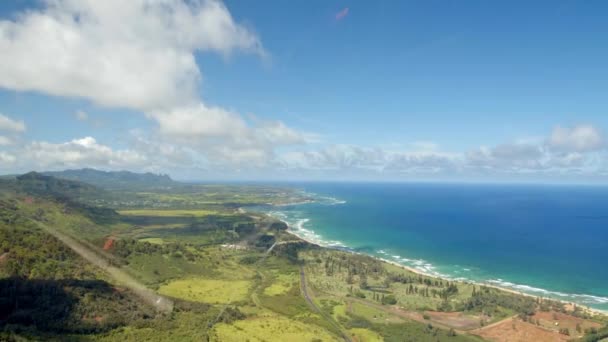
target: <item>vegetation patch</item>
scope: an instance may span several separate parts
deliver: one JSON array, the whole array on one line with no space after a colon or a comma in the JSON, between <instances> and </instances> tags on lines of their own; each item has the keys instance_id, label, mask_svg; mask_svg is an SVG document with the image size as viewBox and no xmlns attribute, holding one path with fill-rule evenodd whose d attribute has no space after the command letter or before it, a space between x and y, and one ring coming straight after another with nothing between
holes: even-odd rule
<instances>
[{"instance_id":1,"label":"vegetation patch","mask_svg":"<svg viewBox=\"0 0 608 342\"><path fill-rule=\"evenodd\" d=\"M163 244L164 242L162 238L142 238L144 239L139 239L140 242L147 242L153 244Z\"/></svg>"},{"instance_id":2,"label":"vegetation patch","mask_svg":"<svg viewBox=\"0 0 608 342\"><path fill-rule=\"evenodd\" d=\"M168 296L192 301L210 303L214 304L227 303L245 300L252 282L245 280L226 280L195 278L190 278L173 281L166 285L159 287L158 293Z\"/></svg>"},{"instance_id":3,"label":"vegetation patch","mask_svg":"<svg viewBox=\"0 0 608 342\"><path fill-rule=\"evenodd\" d=\"M294 274L279 274L276 278L274 282L268 287L264 288L264 294L269 296L280 295L287 293L294 285L297 281L293 275Z\"/></svg>"},{"instance_id":4,"label":"vegetation patch","mask_svg":"<svg viewBox=\"0 0 608 342\"><path fill-rule=\"evenodd\" d=\"M381 335L375 332L368 329L360 328L354 328L349 330L350 335L359 342L380 342L384 341L384 340Z\"/></svg>"},{"instance_id":5,"label":"vegetation patch","mask_svg":"<svg viewBox=\"0 0 608 342\"><path fill-rule=\"evenodd\" d=\"M138 210L121 210L117 212L120 214L126 216L141 216L164 217L203 217L211 215L222 215L222 213L218 211L214 210L167 210L145 209L140 209Z\"/></svg>"},{"instance_id":6,"label":"vegetation patch","mask_svg":"<svg viewBox=\"0 0 608 342\"><path fill-rule=\"evenodd\" d=\"M325 330L314 325L308 324L278 316L272 316L252 319L237 321L230 325L226 324L217 324L211 334L211 341L234 342L248 341L252 342L273 341L307 342L316 341L341 341L335 336L330 334Z\"/></svg>"}]
</instances>

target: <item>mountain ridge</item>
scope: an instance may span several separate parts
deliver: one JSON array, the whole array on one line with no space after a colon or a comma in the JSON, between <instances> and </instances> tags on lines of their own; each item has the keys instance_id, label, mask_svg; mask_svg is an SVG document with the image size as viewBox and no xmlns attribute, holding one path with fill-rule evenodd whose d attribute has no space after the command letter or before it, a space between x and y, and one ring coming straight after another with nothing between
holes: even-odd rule
<instances>
[{"instance_id":1,"label":"mountain ridge","mask_svg":"<svg viewBox=\"0 0 608 342\"><path fill-rule=\"evenodd\" d=\"M124 170L120 171L106 171L89 168L81 169L69 169L61 171L49 171L41 172L41 174L57 178L82 182L106 189L135 188L163 188L177 186L183 184L174 180L167 174L155 174L150 172L144 173L138 173Z\"/></svg>"}]
</instances>

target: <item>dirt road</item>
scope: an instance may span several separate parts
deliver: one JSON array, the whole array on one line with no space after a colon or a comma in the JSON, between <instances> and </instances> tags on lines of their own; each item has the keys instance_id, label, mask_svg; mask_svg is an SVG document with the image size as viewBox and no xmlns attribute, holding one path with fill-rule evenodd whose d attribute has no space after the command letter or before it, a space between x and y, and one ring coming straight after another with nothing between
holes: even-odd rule
<instances>
[{"instance_id":1,"label":"dirt road","mask_svg":"<svg viewBox=\"0 0 608 342\"><path fill-rule=\"evenodd\" d=\"M352 340L348 333L330 316L321 310L312 299L310 295L308 290L305 272L304 267L300 265L300 276L301 290L304 298L312 309L318 313L336 328L341 334L344 340L348 342L352 342Z\"/></svg>"},{"instance_id":2,"label":"dirt road","mask_svg":"<svg viewBox=\"0 0 608 342\"><path fill-rule=\"evenodd\" d=\"M139 282L122 270L113 266L103 257L98 254L92 249L79 242L75 239L60 231L43 223L37 221L33 221L40 227L59 240L89 262L105 271L118 283L128 288L143 300L157 309L158 311L168 313L173 310L173 301L157 294Z\"/></svg>"}]
</instances>

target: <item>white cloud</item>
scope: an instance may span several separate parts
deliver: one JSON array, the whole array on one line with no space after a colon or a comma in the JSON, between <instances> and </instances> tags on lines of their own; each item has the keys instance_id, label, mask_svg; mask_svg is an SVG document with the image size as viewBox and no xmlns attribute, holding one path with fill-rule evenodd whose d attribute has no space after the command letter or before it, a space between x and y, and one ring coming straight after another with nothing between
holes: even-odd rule
<instances>
[{"instance_id":1,"label":"white cloud","mask_svg":"<svg viewBox=\"0 0 608 342\"><path fill-rule=\"evenodd\" d=\"M541 174L584 174L591 175L608 163L608 157L603 149L604 145L602 136L597 129L589 125L579 125L571 128L564 128L557 126L551 133L549 137L542 139L527 139L522 142L502 144L492 147L481 147L466 153L465 166L469 171L474 172L524 174L536 173Z\"/></svg>"},{"instance_id":2,"label":"white cloud","mask_svg":"<svg viewBox=\"0 0 608 342\"><path fill-rule=\"evenodd\" d=\"M205 138L232 136L237 136L241 135L248 130L247 125L241 117L234 113L230 112L218 107L208 107L202 103L195 106L176 107L168 111L161 111L149 113L149 117L153 118L159 123L160 131L164 135L186 140Z\"/></svg>"},{"instance_id":3,"label":"white cloud","mask_svg":"<svg viewBox=\"0 0 608 342\"><path fill-rule=\"evenodd\" d=\"M16 133L21 133L25 131L26 129L25 122L21 121L14 120L0 113L0 131L6 131ZM0 77L1 80L3 78L1 77Z\"/></svg>"},{"instance_id":4,"label":"white cloud","mask_svg":"<svg viewBox=\"0 0 608 342\"><path fill-rule=\"evenodd\" d=\"M417 151L399 151L350 145L333 145L319 150L299 152L289 152L282 155L281 160L283 167L288 169L311 170L322 170L332 172L338 171L343 172L361 171L377 173L398 174L432 173L445 172L457 168L459 156L455 154L421 150Z\"/></svg>"},{"instance_id":5,"label":"white cloud","mask_svg":"<svg viewBox=\"0 0 608 342\"><path fill-rule=\"evenodd\" d=\"M63 143L54 143L34 141L27 145L22 151L24 167L28 167L38 169L50 169L74 167L107 167L116 169L143 166L147 160L146 156L132 150L114 150L107 146L100 144L92 137L85 137L80 139L76 139Z\"/></svg>"},{"instance_id":6,"label":"white cloud","mask_svg":"<svg viewBox=\"0 0 608 342\"><path fill-rule=\"evenodd\" d=\"M377 169L382 167L385 161L384 150L376 148L370 148L351 145L332 145L318 150L308 151L294 151L286 153L281 156L281 161L285 168L298 169L325 170L343 170L366 169Z\"/></svg>"},{"instance_id":7,"label":"white cloud","mask_svg":"<svg viewBox=\"0 0 608 342\"><path fill-rule=\"evenodd\" d=\"M316 136L312 134L306 134L295 130L287 126L283 123L279 121L264 121L258 126L254 128L253 133L255 135L259 138L267 141L272 144L283 145L302 144L316 139Z\"/></svg>"},{"instance_id":8,"label":"white cloud","mask_svg":"<svg viewBox=\"0 0 608 342\"><path fill-rule=\"evenodd\" d=\"M87 121L89 117L87 112L86 112L82 110L79 110L74 113L75 118L79 121Z\"/></svg>"},{"instance_id":9,"label":"white cloud","mask_svg":"<svg viewBox=\"0 0 608 342\"><path fill-rule=\"evenodd\" d=\"M274 147L281 146L302 144L307 142L307 135L287 127L284 123L277 121L256 121L252 124L248 124L242 117L237 114L218 107L209 107L201 103L195 106L187 106L174 109L170 111L154 112L147 115L159 122L159 134L168 141L189 147L201 152L205 157L208 163L213 164L217 167L228 166L239 166L260 167L270 164L274 158Z\"/></svg>"},{"instance_id":10,"label":"white cloud","mask_svg":"<svg viewBox=\"0 0 608 342\"><path fill-rule=\"evenodd\" d=\"M548 145L552 148L556 150L570 152L585 152L597 150L605 147L604 140L600 131L592 125L579 125L572 127L566 127L556 126L548 140Z\"/></svg>"},{"instance_id":11,"label":"white cloud","mask_svg":"<svg viewBox=\"0 0 608 342\"><path fill-rule=\"evenodd\" d=\"M202 77L194 56L197 52L211 51L227 56L236 51L245 51L264 58L267 54L257 35L235 21L222 2L214 0L135 0L126 2L119 0L55 0L46 2L43 9L24 12L14 21L0 21L0 72L0 87L24 91L37 91L58 96L83 97L103 106L122 107L143 111L147 117L158 123L158 133L169 144L180 144L182 149L194 149L211 163L246 164L260 164L273 158L274 149L279 146L305 143L305 135L278 121L255 122L252 126L237 113L205 104L199 97L199 87ZM80 120L84 120L88 117L83 111L74 115Z\"/></svg>"},{"instance_id":12,"label":"white cloud","mask_svg":"<svg viewBox=\"0 0 608 342\"><path fill-rule=\"evenodd\" d=\"M414 153L410 152L398 153L393 154L390 160L384 168L385 171L391 171L400 173L419 174L431 174L457 171L460 163L460 156L456 154L423 151L423 152Z\"/></svg>"},{"instance_id":13,"label":"white cloud","mask_svg":"<svg viewBox=\"0 0 608 342\"><path fill-rule=\"evenodd\" d=\"M14 142L11 138L4 136L0 136L0 146L5 146L12 145Z\"/></svg>"},{"instance_id":14,"label":"white cloud","mask_svg":"<svg viewBox=\"0 0 608 342\"><path fill-rule=\"evenodd\" d=\"M523 169L540 169L544 168L543 162L544 152L540 146L529 144L503 144L491 148L483 147L467 152L466 157L467 166L484 170L513 171Z\"/></svg>"},{"instance_id":15,"label":"white cloud","mask_svg":"<svg viewBox=\"0 0 608 342\"><path fill-rule=\"evenodd\" d=\"M45 2L45 9L23 12L16 21L0 20L0 75L0 86L14 90L37 91L60 96L84 97L102 105L149 110L170 107L187 102L197 102L197 89L201 76L194 57L195 51L215 51L229 56L234 50L249 51L263 56L265 52L258 37L234 21L228 10L221 2L213 0L190 1L168 0L153 1L139 0L126 1L116 0L55 0Z\"/></svg>"},{"instance_id":16,"label":"white cloud","mask_svg":"<svg viewBox=\"0 0 608 342\"><path fill-rule=\"evenodd\" d=\"M16 161L16 157L13 155L3 151L0 151L0 164L3 164L1 165L5 166L8 164L12 164Z\"/></svg>"}]
</instances>

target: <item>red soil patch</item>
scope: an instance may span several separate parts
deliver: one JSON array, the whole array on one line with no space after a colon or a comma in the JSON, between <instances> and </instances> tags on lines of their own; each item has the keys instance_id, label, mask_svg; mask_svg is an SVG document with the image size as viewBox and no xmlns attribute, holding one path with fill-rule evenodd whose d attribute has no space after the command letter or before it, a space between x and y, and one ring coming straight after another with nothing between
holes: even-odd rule
<instances>
[{"instance_id":1,"label":"red soil patch","mask_svg":"<svg viewBox=\"0 0 608 342\"><path fill-rule=\"evenodd\" d=\"M120 287L114 287L114 291L117 293L122 293L126 291L126 288Z\"/></svg>"},{"instance_id":2,"label":"red soil patch","mask_svg":"<svg viewBox=\"0 0 608 342\"><path fill-rule=\"evenodd\" d=\"M114 237L109 237L105 242L103 248L104 251L106 251L112 248L115 240Z\"/></svg>"},{"instance_id":3,"label":"red soil patch","mask_svg":"<svg viewBox=\"0 0 608 342\"><path fill-rule=\"evenodd\" d=\"M0 256L0 266L4 264L6 261L7 259L8 261L9 252L6 252L1 255Z\"/></svg>"},{"instance_id":4,"label":"red soil patch","mask_svg":"<svg viewBox=\"0 0 608 342\"><path fill-rule=\"evenodd\" d=\"M574 337L563 335L556 331L550 330L530 323L524 322L518 319L507 319L503 321L471 332L484 338L492 341L501 342L528 342L532 341L539 342L551 342L555 341L558 342L567 341Z\"/></svg>"},{"instance_id":5,"label":"red soil patch","mask_svg":"<svg viewBox=\"0 0 608 342\"><path fill-rule=\"evenodd\" d=\"M569 315L564 313L549 311L551 312L538 312L531 317L534 323L537 319L541 327L557 331L566 328L570 330L571 337L579 337L583 335L577 332L576 326L580 325L582 331L589 328L600 328L602 324Z\"/></svg>"}]
</instances>

